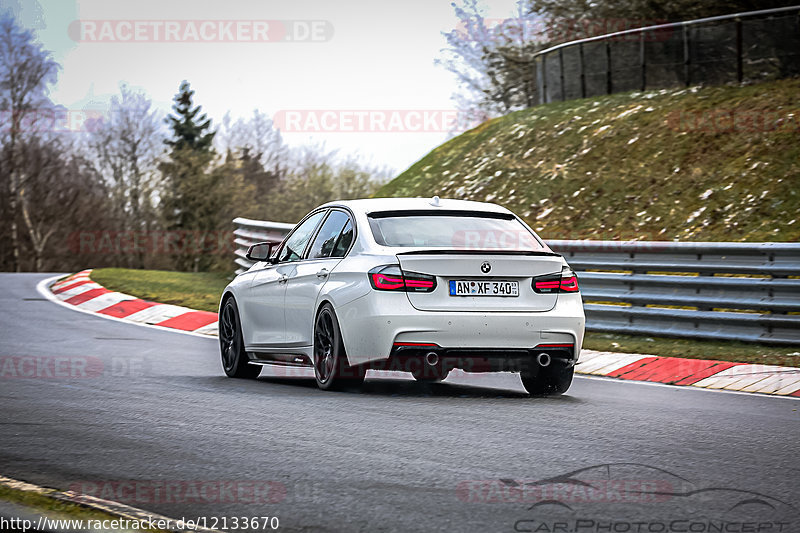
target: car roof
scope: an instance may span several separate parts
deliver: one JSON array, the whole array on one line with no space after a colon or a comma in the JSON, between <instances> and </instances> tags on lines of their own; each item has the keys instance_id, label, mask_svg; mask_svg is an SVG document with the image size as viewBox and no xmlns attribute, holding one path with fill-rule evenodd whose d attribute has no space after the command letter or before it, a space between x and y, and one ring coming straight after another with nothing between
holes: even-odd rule
<instances>
[{"instance_id":1,"label":"car roof","mask_svg":"<svg viewBox=\"0 0 800 533\"><path fill-rule=\"evenodd\" d=\"M481 202L451 199L425 198L378 198L336 201L327 203L323 207L343 206L355 212L368 213L387 211L422 210L450 210L501 213L512 213L507 209L496 204Z\"/></svg>"}]
</instances>

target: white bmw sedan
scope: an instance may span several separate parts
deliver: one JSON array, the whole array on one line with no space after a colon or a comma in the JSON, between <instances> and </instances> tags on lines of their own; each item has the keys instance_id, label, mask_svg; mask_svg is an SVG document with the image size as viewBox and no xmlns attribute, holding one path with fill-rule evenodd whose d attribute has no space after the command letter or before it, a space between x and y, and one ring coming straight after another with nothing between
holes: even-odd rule
<instances>
[{"instance_id":1,"label":"white bmw sedan","mask_svg":"<svg viewBox=\"0 0 800 533\"><path fill-rule=\"evenodd\" d=\"M367 369L408 371L419 381L440 381L456 368L469 372L520 371L523 385L531 395L561 394L569 388L583 339L585 319L576 276L562 256L552 251L524 222L508 210L495 204L434 199L411 198L373 199L332 202L314 210L301 220L280 244L262 243L251 246L247 256L256 263L226 286L220 302L219 335L223 368L228 376L255 378L264 364L313 367L319 388L330 389L362 382Z\"/></svg>"}]
</instances>

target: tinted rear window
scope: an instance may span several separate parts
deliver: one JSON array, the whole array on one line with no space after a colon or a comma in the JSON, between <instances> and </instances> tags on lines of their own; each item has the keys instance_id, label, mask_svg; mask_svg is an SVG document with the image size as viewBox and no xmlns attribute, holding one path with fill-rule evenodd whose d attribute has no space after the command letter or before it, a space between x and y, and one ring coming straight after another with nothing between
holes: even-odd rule
<instances>
[{"instance_id":1,"label":"tinted rear window","mask_svg":"<svg viewBox=\"0 0 800 533\"><path fill-rule=\"evenodd\" d=\"M369 220L371 229L376 242L381 245L393 247L428 247L485 250L527 250L538 251L545 249L537 237L512 215L489 213L455 212L385 212L369 214Z\"/></svg>"}]
</instances>

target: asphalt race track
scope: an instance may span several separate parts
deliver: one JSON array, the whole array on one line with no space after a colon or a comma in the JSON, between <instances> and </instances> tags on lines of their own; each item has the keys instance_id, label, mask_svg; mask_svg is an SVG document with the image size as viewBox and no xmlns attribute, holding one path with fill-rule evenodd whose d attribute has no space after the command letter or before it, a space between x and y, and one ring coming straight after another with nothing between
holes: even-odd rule
<instances>
[{"instance_id":1,"label":"asphalt race track","mask_svg":"<svg viewBox=\"0 0 800 533\"><path fill-rule=\"evenodd\" d=\"M41 298L35 287L45 274L0 274L1 397L0 474L50 487L96 489L98 497L124 497L129 504L172 517L218 517L279 517L281 531L559 531L591 532L612 520L619 531L657 531L688 531L688 524L738 520L758 522L764 531L800 532L800 445L800 401L786 399L577 377L567 396L549 399L528 398L515 374L473 375L435 385L416 384L410 376L370 374L362 392L327 393L317 390L312 379L265 371L257 381L231 380L222 373L216 340L121 323L70 310ZM30 377L14 377L33 368L32 360L43 366ZM62 363L41 362L58 355Z\"/></svg>"}]
</instances>

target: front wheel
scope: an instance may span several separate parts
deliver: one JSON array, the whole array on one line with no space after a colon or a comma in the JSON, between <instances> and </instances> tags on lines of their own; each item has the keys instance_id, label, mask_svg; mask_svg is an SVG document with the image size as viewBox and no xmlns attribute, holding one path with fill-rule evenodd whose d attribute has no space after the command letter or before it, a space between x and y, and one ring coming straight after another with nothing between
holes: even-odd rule
<instances>
[{"instance_id":1,"label":"front wheel","mask_svg":"<svg viewBox=\"0 0 800 533\"><path fill-rule=\"evenodd\" d=\"M237 378L246 378L253 379L257 378L261 370L260 366L248 364L248 358L244 346L240 320L235 299L231 297L226 300L220 313L218 330L222 363L223 368L227 376Z\"/></svg>"},{"instance_id":2,"label":"front wheel","mask_svg":"<svg viewBox=\"0 0 800 533\"><path fill-rule=\"evenodd\" d=\"M319 388L325 390L335 390L347 386L357 386L364 382L365 370L362 366L350 366L348 363L339 325L334 309L329 303L325 303L320 310L315 321L314 338L314 364L316 381Z\"/></svg>"},{"instance_id":3,"label":"front wheel","mask_svg":"<svg viewBox=\"0 0 800 533\"><path fill-rule=\"evenodd\" d=\"M566 392L571 385L574 373L574 365L567 368L550 365L551 366L545 368L535 367L526 370L521 373L522 384L528 393L533 396L541 396L560 395Z\"/></svg>"}]
</instances>

